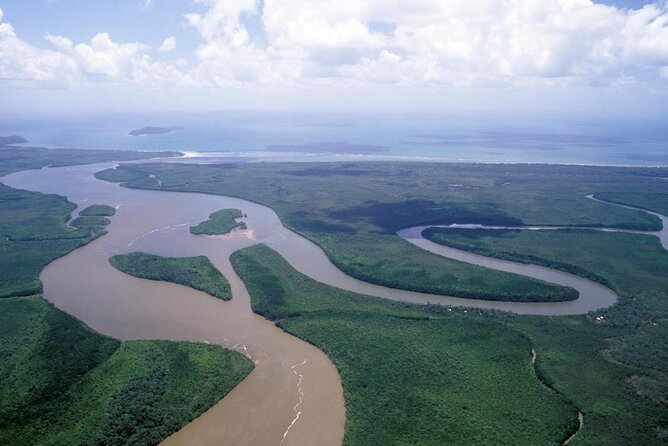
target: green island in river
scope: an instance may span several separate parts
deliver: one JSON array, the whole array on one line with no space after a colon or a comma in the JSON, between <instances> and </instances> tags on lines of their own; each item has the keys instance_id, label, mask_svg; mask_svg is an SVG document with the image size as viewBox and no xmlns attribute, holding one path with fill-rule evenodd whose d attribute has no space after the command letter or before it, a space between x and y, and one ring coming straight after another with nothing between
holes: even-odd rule
<instances>
[{"instance_id":1,"label":"green island in river","mask_svg":"<svg viewBox=\"0 0 668 446\"><path fill-rule=\"evenodd\" d=\"M246 223L236 221L244 217L241 211L237 209L223 209L209 215L209 219L199 223L198 225L190 227L190 233L198 235L221 235L226 234L238 228L241 230L246 230Z\"/></svg>"},{"instance_id":2,"label":"green island in river","mask_svg":"<svg viewBox=\"0 0 668 446\"><path fill-rule=\"evenodd\" d=\"M230 300L232 296L229 283L221 273L213 266L208 258L204 256L190 257L168 258L141 252L130 253L112 256L109 260L114 267L121 271L136 277L153 280L170 282L190 287L207 293L223 300Z\"/></svg>"}]
</instances>

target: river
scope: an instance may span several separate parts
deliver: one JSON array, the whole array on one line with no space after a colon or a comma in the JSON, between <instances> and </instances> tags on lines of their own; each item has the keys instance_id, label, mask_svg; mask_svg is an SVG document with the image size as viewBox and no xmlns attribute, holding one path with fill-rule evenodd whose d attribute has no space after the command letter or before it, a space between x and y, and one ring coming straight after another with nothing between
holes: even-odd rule
<instances>
[{"instance_id":1,"label":"river","mask_svg":"<svg viewBox=\"0 0 668 446\"><path fill-rule=\"evenodd\" d=\"M100 332L121 339L166 339L216 343L247 355L255 362L255 370L227 396L207 412L165 441L164 445L341 444L345 415L342 387L336 368L320 350L282 331L266 320L252 312L248 292L230 264L229 257L234 251L263 242L278 252L296 269L318 281L350 291L402 301L498 309L523 314L561 315L582 313L612 305L618 297L609 288L577 276L543 267L493 259L438 245L422 238L423 227L406 228L398 234L409 242L443 256L496 269L525 275L578 289L580 297L573 301L553 303L523 303L475 300L404 291L366 283L348 276L334 266L319 246L284 227L273 209L241 199L212 195L130 189L94 179L93 173L115 165L108 163L17 172L1 179L11 187L65 196L82 208L90 204L107 204L118 208L106 235L49 264L41 274L45 298ZM233 299L225 302L189 288L173 284L143 280L119 272L108 263L109 256L133 251L143 251L166 256L206 255L231 283ZM237 208L246 214L247 230L212 237L190 235L189 227L207 218L210 213L223 208ZM665 226L659 234L665 246L668 239Z\"/></svg>"}]
</instances>

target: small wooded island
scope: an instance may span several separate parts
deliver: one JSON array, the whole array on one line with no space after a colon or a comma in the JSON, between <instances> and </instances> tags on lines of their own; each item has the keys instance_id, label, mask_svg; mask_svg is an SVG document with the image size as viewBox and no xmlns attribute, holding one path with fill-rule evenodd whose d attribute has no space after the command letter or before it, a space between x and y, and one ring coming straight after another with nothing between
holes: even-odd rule
<instances>
[{"instance_id":1,"label":"small wooded island","mask_svg":"<svg viewBox=\"0 0 668 446\"><path fill-rule=\"evenodd\" d=\"M184 257L164 257L142 252L133 252L127 254L113 255L109 260L112 266L125 273L137 277L151 280L171 282L196 289L207 293L223 300L230 300L232 296L229 283L225 278L206 256Z\"/></svg>"},{"instance_id":2,"label":"small wooded island","mask_svg":"<svg viewBox=\"0 0 668 446\"><path fill-rule=\"evenodd\" d=\"M7 146L5 145L10 145L28 143L29 141L25 138L21 136L17 135L10 135L8 136L0 136L0 147Z\"/></svg>"},{"instance_id":3,"label":"small wooded island","mask_svg":"<svg viewBox=\"0 0 668 446\"><path fill-rule=\"evenodd\" d=\"M182 129L182 127L173 126L171 127L148 126L133 130L128 133L131 136L138 136L147 135L164 134L171 133Z\"/></svg>"},{"instance_id":4,"label":"small wooded island","mask_svg":"<svg viewBox=\"0 0 668 446\"><path fill-rule=\"evenodd\" d=\"M209 215L209 219L198 224L198 225L190 227L190 233L197 235L222 235L230 232L238 228L241 230L247 229L246 223L237 221L245 216L239 209L223 209Z\"/></svg>"}]
</instances>

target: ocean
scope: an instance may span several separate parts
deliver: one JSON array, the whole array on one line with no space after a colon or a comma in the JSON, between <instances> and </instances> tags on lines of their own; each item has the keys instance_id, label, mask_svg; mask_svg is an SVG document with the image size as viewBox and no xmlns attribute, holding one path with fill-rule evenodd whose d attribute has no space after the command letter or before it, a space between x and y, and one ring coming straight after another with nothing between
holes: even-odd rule
<instances>
[{"instance_id":1,"label":"ocean","mask_svg":"<svg viewBox=\"0 0 668 446\"><path fill-rule=\"evenodd\" d=\"M21 135L31 142L25 145L57 148L93 148L196 152L224 152L219 155L248 156L255 158L291 160L328 159L392 159L473 162L546 163L652 166L668 166L668 118L643 119L611 118L601 119L551 116L511 116L486 114L464 115L445 114L282 112L225 111L219 112L151 113L116 113L77 115L0 114L0 136ZM128 132L145 126L176 127L181 129L169 133L137 136L130 136Z\"/></svg>"}]
</instances>

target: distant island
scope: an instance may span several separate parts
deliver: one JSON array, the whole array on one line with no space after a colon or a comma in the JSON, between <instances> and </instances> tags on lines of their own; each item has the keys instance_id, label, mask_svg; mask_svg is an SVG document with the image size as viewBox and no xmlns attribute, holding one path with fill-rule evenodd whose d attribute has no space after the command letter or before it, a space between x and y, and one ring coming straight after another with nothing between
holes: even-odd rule
<instances>
[{"instance_id":1,"label":"distant island","mask_svg":"<svg viewBox=\"0 0 668 446\"><path fill-rule=\"evenodd\" d=\"M0 136L0 147L2 146L9 145L26 143L30 142L28 140L21 136L15 135L12 135L8 136Z\"/></svg>"},{"instance_id":2,"label":"distant island","mask_svg":"<svg viewBox=\"0 0 668 446\"><path fill-rule=\"evenodd\" d=\"M128 135L135 136L148 135L161 134L165 134L177 131L182 129L182 127L164 127L152 126L144 127L130 131Z\"/></svg>"},{"instance_id":3,"label":"distant island","mask_svg":"<svg viewBox=\"0 0 668 446\"><path fill-rule=\"evenodd\" d=\"M266 150L273 152L288 152L311 153L353 154L362 154L383 152L388 151L386 147L378 145L369 145L355 144L343 142L321 142L317 143L295 144L273 145L266 146Z\"/></svg>"}]
</instances>

